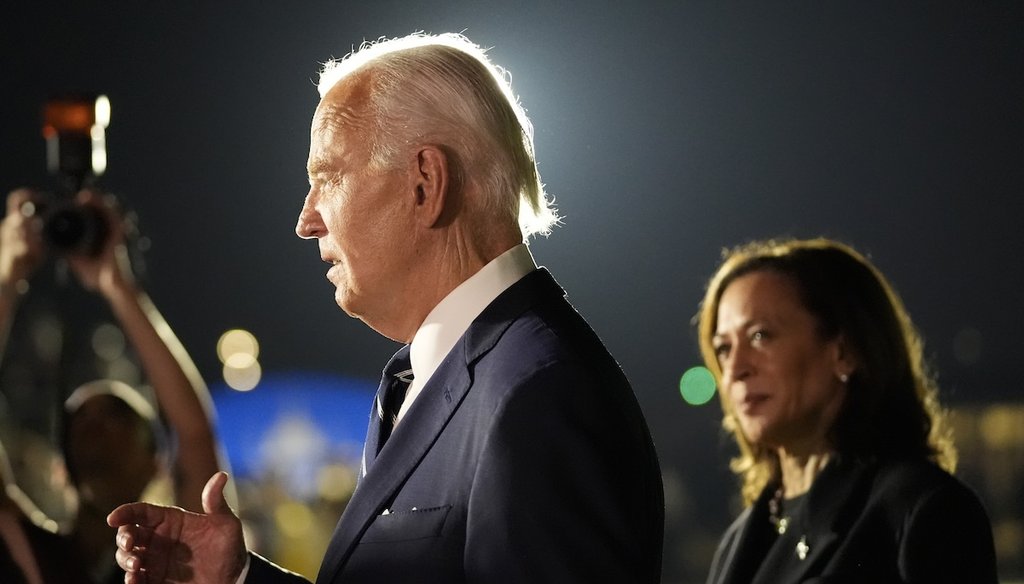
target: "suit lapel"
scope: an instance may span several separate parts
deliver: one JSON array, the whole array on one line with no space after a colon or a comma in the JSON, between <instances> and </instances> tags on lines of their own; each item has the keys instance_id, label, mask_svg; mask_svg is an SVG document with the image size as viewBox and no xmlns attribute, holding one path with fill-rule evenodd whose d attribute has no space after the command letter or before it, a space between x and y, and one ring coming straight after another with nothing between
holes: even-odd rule
<instances>
[{"instance_id":1,"label":"suit lapel","mask_svg":"<svg viewBox=\"0 0 1024 584\"><path fill-rule=\"evenodd\" d=\"M755 503L744 511L738 522L738 529L733 542L725 552L727 556L721 564L724 568L724 573L715 582L721 584L738 584L751 582L763 558L762 554L754 552L763 549L764 545L763 541L770 537L767 506L773 489L766 489Z\"/></svg>"},{"instance_id":2,"label":"suit lapel","mask_svg":"<svg viewBox=\"0 0 1024 584\"><path fill-rule=\"evenodd\" d=\"M330 582L352 552L356 543L375 518L383 512L386 506L432 445L449 420L457 404L469 389L469 378L463 366L463 374L445 380L429 381L375 459L371 460L370 447L366 453L368 470L356 489L341 518L330 543L317 579L318 583Z\"/></svg>"}]
</instances>

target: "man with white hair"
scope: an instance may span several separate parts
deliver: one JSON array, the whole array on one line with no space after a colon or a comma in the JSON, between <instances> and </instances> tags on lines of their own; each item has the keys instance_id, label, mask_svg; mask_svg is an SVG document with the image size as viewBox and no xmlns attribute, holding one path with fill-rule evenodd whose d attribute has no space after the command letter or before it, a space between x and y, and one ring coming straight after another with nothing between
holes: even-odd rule
<instances>
[{"instance_id":1,"label":"man with white hair","mask_svg":"<svg viewBox=\"0 0 1024 584\"><path fill-rule=\"evenodd\" d=\"M534 160L531 127L500 69L491 64L481 49L460 35L416 35L367 45L340 62L327 65L320 79L321 101L313 118L308 168L310 187L295 230L300 237L317 240L339 307L383 335L406 344L388 363L371 413L359 482L332 538L316 582L659 582L663 535L663 493L657 457L642 413L620 368L547 271L537 267L524 241L532 233L546 233L557 219L543 192ZM125 582L283 582L300 580L245 549L240 523L219 494L227 476L220 472L206 485L203 515L138 503L115 509L108 521L119 528L117 561L128 573Z\"/></svg>"}]
</instances>

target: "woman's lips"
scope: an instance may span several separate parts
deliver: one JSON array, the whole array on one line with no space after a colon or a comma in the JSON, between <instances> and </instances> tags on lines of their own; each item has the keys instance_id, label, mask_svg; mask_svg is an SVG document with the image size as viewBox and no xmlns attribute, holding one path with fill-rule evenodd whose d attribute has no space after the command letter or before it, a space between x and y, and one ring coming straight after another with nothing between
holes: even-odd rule
<instances>
[{"instance_id":1,"label":"woman's lips","mask_svg":"<svg viewBox=\"0 0 1024 584\"><path fill-rule=\"evenodd\" d=\"M750 415L755 413L762 408L763 405L770 400L770 396L766 394L748 394L741 399L738 404L738 408L740 412L746 415Z\"/></svg>"}]
</instances>

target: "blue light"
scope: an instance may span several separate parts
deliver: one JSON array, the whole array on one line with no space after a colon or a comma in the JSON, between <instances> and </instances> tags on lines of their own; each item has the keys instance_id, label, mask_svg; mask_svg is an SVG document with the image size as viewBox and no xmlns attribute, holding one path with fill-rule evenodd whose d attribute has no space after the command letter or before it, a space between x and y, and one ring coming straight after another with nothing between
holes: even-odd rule
<instances>
[{"instance_id":1,"label":"blue light","mask_svg":"<svg viewBox=\"0 0 1024 584\"><path fill-rule=\"evenodd\" d=\"M313 467L329 461L339 461L357 464L365 437L367 421L378 382L315 372L289 372L265 374L257 388L249 392L236 392L222 383L211 386L211 392L217 412L217 429L234 474L241 477L254 476L267 472L290 473L289 469L276 468L274 452L279 453L289 447L279 443L285 431L294 435L297 421L303 425L303 436L297 438L295 448L305 447L306 451L295 453L295 459L288 462L297 467Z\"/></svg>"}]
</instances>

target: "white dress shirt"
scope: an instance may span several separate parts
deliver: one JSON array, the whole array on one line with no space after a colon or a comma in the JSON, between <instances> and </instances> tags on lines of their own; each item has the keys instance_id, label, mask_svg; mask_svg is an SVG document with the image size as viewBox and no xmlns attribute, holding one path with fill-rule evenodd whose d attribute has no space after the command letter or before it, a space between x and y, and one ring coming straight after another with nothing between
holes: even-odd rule
<instances>
[{"instance_id":1,"label":"white dress shirt","mask_svg":"<svg viewBox=\"0 0 1024 584\"><path fill-rule=\"evenodd\" d=\"M476 273L453 290L431 310L415 334L410 349L410 358L414 377L396 419L396 424L401 420L434 372L472 323L489 304L503 292L538 267L526 244L518 244L487 264Z\"/></svg>"}]
</instances>

